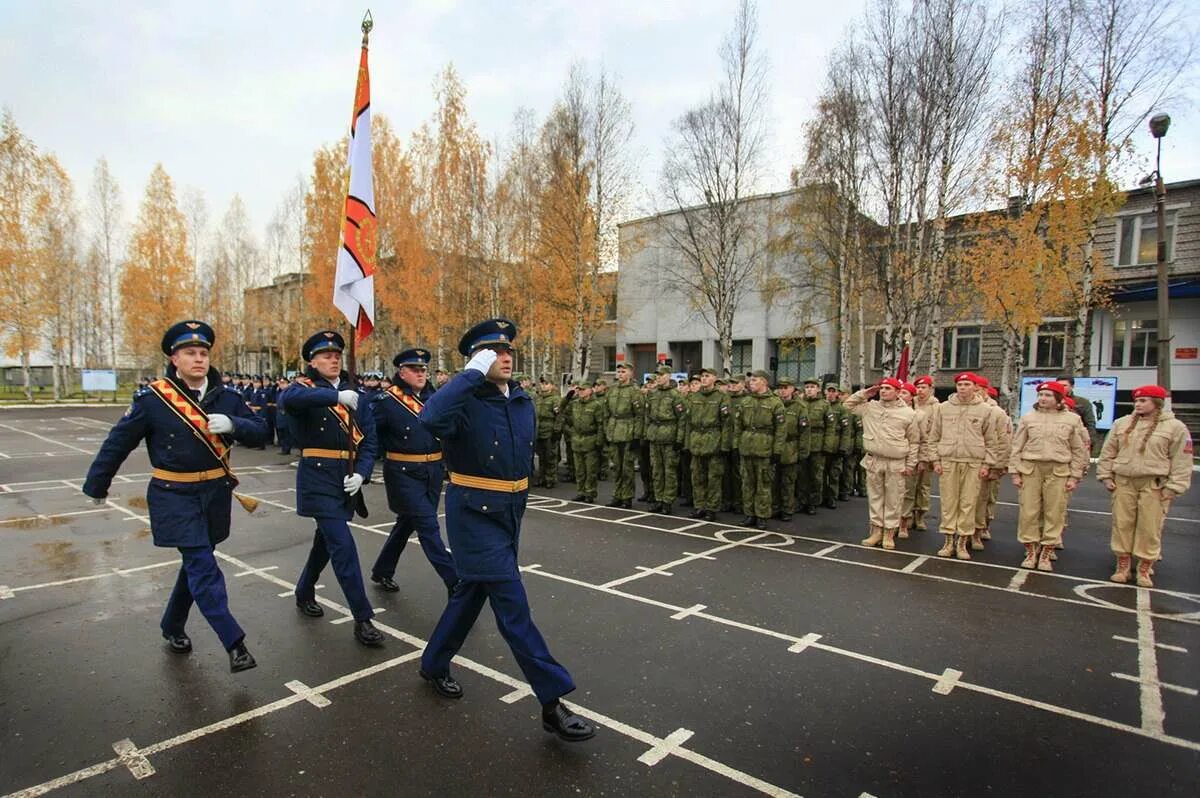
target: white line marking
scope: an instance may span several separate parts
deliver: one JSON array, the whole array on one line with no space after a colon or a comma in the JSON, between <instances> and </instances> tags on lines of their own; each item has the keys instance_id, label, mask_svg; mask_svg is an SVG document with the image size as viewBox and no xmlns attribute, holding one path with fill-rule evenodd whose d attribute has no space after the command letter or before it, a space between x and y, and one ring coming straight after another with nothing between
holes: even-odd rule
<instances>
[{"instance_id":1,"label":"white line marking","mask_svg":"<svg viewBox=\"0 0 1200 798\"><path fill-rule=\"evenodd\" d=\"M635 566L639 573L611 580L600 587L610 588L651 575L673 576L671 572L666 569L701 559L714 560L711 555L751 543L772 533L763 532L741 541L730 542L699 553L688 553L682 558L651 568L643 566Z\"/></svg>"},{"instance_id":2,"label":"white line marking","mask_svg":"<svg viewBox=\"0 0 1200 798\"><path fill-rule=\"evenodd\" d=\"M348 623L354 620L353 615L347 615L340 618L331 620L330 623L336 625ZM386 608L372 608L372 611L377 615L386 612ZM263 575L260 572L259 575Z\"/></svg>"},{"instance_id":3,"label":"white line marking","mask_svg":"<svg viewBox=\"0 0 1200 798\"><path fill-rule=\"evenodd\" d=\"M1031 572L1032 571L1023 569L1015 572L1012 577L1008 585L1007 589L1011 591L1020 591Z\"/></svg>"},{"instance_id":4,"label":"white line marking","mask_svg":"<svg viewBox=\"0 0 1200 798\"><path fill-rule=\"evenodd\" d=\"M15 598L15 593L11 588L6 585L0 585L0 600Z\"/></svg>"},{"instance_id":5,"label":"white line marking","mask_svg":"<svg viewBox=\"0 0 1200 798\"><path fill-rule=\"evenodd\" d=\"M309 687L302 682L297 680L286 682L284 686L304 699L317 708L324 708L331 705L331 701L319 692Z\"/></svg>"},{"instance_id":6,"label":"white line marking","mask_svg":"<svg viewBox=\"0 0 1200 798\"><path fill-rule=\"evenodd\" d=\"M155 569L167 566L180 564L178 560L173 560L148 565L125 569L114 569L108 572L32 585L21 586L10 588L13 593L59 586L100 579L119 575L122 576L141 571ZM14 597L12 596L5 596L0 590L0 599Z\"/></svg>"},{"instance_id":7,"label":"white line marking","mask_svg":"<svg viewBox=\"0 0 1200 798\"><path fill-rule=\"evenodd\" d=\"M684 531L703 526L710 522L704 521L700 521L692 523L679 527L675 527L670 531Z\"/></svg>"},{"instance_id":8,"label":"white line marking","mask_svg":"<svg viewBox=\"0 0 1200 798\"><path fill-rule=\"evenodd\" d=\"M689 729L679 728L673 732L649 750L638 757L637 761L651 767L659 763L694 735Z\"/></svg>"},{"instance_id":9,"label":"white line marking","mask_svg":"<svg viewBox=\"0 0 1200 798\"><path fill-rule=\"evenodd\" d=\"M703 604L696 604L670 616L671 619L676 620L681 620L697 613L707 608L707 606Z\"/></svg>"},{"instance_id":10,"label":"white line marking","mask_svg":"<svg viewBox=\"0 0 1200 798\"><path fill-rule=\"evenodd\" d=\"M117 753L120 763L126 766L134 777L139 780L149 777L155 773L155 769L144 755L130 739L126 738L112 744L113 750Z\"/></svg>"},{"instance_id":11,"label":"white line marking","mask_svg":"<svg viewBox=\"0 0 1200 798\"><path fill-rule=\"evenodd\" d=\"M801 638L787 649L791 653L800 653L821 639L822 635L814 633L808 633Z\"/></svg>"},{"instance_id":12,"label":"white line marking","mask_svg":"<svg viewBox=\"0 0 1200 798\"><path fill-rule=\"evenodd\" d=\"M250 575L258 575L264 572L267 572L278 569L278 566L273 565L257 569L244 570L238 573L234 574L234 578Z\"/></svg>"},{"instance_id":13,"label":"white line marking","mask_svg":"<svg viewBox=\"0 0 1200 798\"><path fill-rule=\"evenodd\" d=\"M1189 653L1187 648L1156 642L1154 647L1178 653ZM1139 643L1138 639L1113 634L1112 639L1123 642L1135 644Z\"/></svg>"},{"instance_id":14,"label":"white line marking","mask_svg":"<svg viewBox=\"0 0 1200 798\"><path fill-rule=\"evenodd\" d=\"M75 450L77 452L90 455L96 453L94 452L74 445L49 438L30 431L21 429L7 424L0 423L0 428L27 435L37 438L43 441Z\"/></svg>"},{"instance_id":15,"label":"white line marking","mask_svg":"<svg viewBox=\"0 0 1200 798\"><path fill-rule=\"evenodd\" d=\"M700 553L697 553L685 551L683 553L687 556L696 559L701 559L715 561L717 558Z\"/></svg>"},{"instance_id":16,"label":"white line marking","mask_svg":"<svg viewBox=\"0 0 1200 798\"><path fill-rule=\"evenodd\" d=\"M522 572L526 572L533 571L541 567L541 565L537 563L534 563L523 566L519 566L518 570Z\"/></svg>"},{"instance_id":17,"label":"white line marking","mask_svg":"<svg viewBox=\"0 0 1200 798\"><path fill-rule=\"evenodd\" d=\"M587 511L601 508L594 505L583 505L585 506L562 512L565 515L576 515Z\"/></svg>"},{"instance_id":18,"label":"white line marking","mask_svg":"<svg viewBox=\"0 0 1200 798\"><path fill-rule=\"evenodd\" d=\"M1165 713L1163 707L1161 690L1158 685L1159 679L1155 646L1155 639L1152 620L1149 616L1151 609L1151 595L1143 589L1137 589L1138 667L1140 676L1135 680L1140 682L1140 701L1142 728L1152 733L1160 734L1164 732Z\"/></svg>"},{"instance_id":19,"label":"white line marking","mask_svg":"<svg viewBox=\"0 0 1200 798\"><path fill-rule=\"evenodd\" d=\"M508 704L512 704L526 697L534 695L532 691L528 686L522 686L500 697L500 701Z\"/></svg>"},{"instance_id":20,"label":"white line marking","mask_svg":"<svg viewBox=\"0 0 1200 798\"><path fill-rule=\"evenodd\" d=\"M1143 693L1147 687L1153 690L1164 689L1170 690L1194 697L1200 694L1196 689L1159 681L1155 681L1145 680L1133 675L1115 672L1109 674L1115 678L1140 684L1143 688ZM1161 704L1161 694L1159 694L1159 701Z\"/></svg>"},{"instance_id":21,"label":"white line marking","mask_svg":"<svg viewBox=\"0 0 1200 798\"><path fill-rule=\"evenodd\" d=\"M905 573L912 573L918 569L923 564L930 559L928 555L923 555L917 557L900 569L900 572Z\"/></svg>"},{"instance_id":22,"label":"white line marking","mask_svg":"<svg viewBox=\"0 0 1200 798\"><path fill-rule=\"evenodd\" d=\"M647 517L655 514L642 511L641 513L636 513L616 520L617 523L623 523ZM550 508L537 507L537 509L548 509Z\"/></svg>"},{"instance_id":23,"label":"white line marking","mask_svg":"<svg viewBox=\"0 0 1200 798\"><path fill-rule=\"evenodd\" d=\"M821 549L811 555L814 557L823 557L843 547L846 544L837 543Z\"/></svg>"},{"instance_id":24,"label":"white line marking","mask_svg":"<svg viewBox=\"0 0 1200 798\"><path fill-rule=\"evenodd\" d=\"M937 682L932 689L933 692L943 695L948 695L958 683L963 674L962 671L946 668Z\"/></svg>"}]
</instances>

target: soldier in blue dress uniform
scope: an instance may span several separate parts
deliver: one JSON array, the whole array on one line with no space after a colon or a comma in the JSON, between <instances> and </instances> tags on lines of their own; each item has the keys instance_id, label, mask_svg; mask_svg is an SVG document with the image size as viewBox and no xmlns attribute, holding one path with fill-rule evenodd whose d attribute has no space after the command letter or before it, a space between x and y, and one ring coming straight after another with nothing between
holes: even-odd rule
<instances>
[{"instance_id":1,"label":"soldier in blue dress uniform","mask_svg":"<svg viewBox=\"0 0 1200 798\"><path fill-rule=\"evenodd\" d=\"M279 402L283 392L290 383L288 379L281 377L276 380L275 393L275 423L280 454L287 455L291 454L291 440L287 416Z\"/></svg>"},{"instance_id":2,"label":"soldier in blue dress uniform","mask_svg":"<svg viewBox=\"0 0 1200 798\"><path fill-rule=\"evenodd\" d=\"M576 688L568 671L554 659L533 620L516 561L521 522L525 509L535 441L535 414L532 399L511 379L516 326L508 319L489 319L467 330L459 344L459 352L470 359L465 370L431 396L421 412L421 420L441 441L450 483L446 493L446 526L459 579L423 653L420 673L444 698L462 698L463 690L449 672L450 661L465 641L485 601L490 602L501 632L542 707L543 728L570 742L593 737L594 726L569 711L558 699Z\"/></svg>"},{"instance_id":3,"label":"soldier in blue dress uniform","mask_svg":"<svg viewBox=\"0 0 1200 798\"><path fill-rule=\"evenodd\" d=\"M280 396L293 440L301 449L296 486L298 515L316 519L317 529L307 562L294 589L298 611L309 617L323 617L323 610L315 600L315 585L323 569L330 561L354 619L354 637L365 646L382 646L383 636L370 621L374 614L366 595L356 546L348 524L361 498L358 492L371 475L378 446L373 417L348 379L340 364L345 341L339 333L327 330L311 335L302 348L303 359L309 363L305 376L294 381Z\"/></svg>"},{"instance_id":4,"label":"soldier in blue dress uniform","mask_svg":"<svg viewBox=\"0 0 1200 798\"><path fill-rule=\"evenodd\" d=\"M166 377L138 390L123 418L111 430L89 470L82 490L98 504L103 504L114 476L128 455L145 439L153 471L147 490L147 506L155 546L178 548L183 562L160 625L170 650L187 654L193 646L184 628L193 602L213 628L229 654L231 671L239 672L257 665L244 643L245 634L229 610L224 578L215 558L215 546L229 537L231 499L236 480L227 465L230 439L254 446L266 437L266 423L251 412L239 394L223 384L220 373L209 364L209 352L216 338L211 327L202 321L190 320L175 324L165 332L160 348L171 360Z\"/></svg>"},{"instance_id":5,"label":"soldier in blue dress uniform","mask_svg":"<svg viewBox=\"0 0 1200 798\"><path fill-rule=\"evenodd\" d=\"M279 390L275 380L268 375L264 378L264 399L265 415L268 427L268 437L265 445L270 446L275 445L277 422L277 402Z\"/></svg>"},{"instance_id":6,"label":"soldier in blue dress uniform","mask_svg":"<svg viewBox=\"0 0 1200 798\"><path fill-rule=\"evenodd\" d=\"M431 356L428 350L416 348L400 352L392 361L398 372L393 387L376 394L370 405L380 445L384 453L384 479L390 508L398 517L372 569L371 579L389 593L400 589L393 579L398 561L411 534L415 529L423 552L448 589L452 589L458 580L453 561L442 540L438 524L437 509L444 477L441 444L418 418L422 408L433 392L428 383L428 365Z\"/></svg>"}]
</instances>

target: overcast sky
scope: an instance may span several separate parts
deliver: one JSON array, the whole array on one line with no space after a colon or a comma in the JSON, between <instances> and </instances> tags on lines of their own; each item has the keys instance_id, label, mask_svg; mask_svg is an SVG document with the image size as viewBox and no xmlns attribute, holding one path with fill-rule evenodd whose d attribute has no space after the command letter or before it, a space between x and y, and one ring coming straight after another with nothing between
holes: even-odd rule
<instances>
[{"instance_id":1,"label":"overcast sky","mask_svg":"<svg viewBox=\"0 0 1200 798\"><path fill-rule=\"evenodd\" d=\"M135 213L153 164L161 161L180 189L193 186L205 193L211 219L219 219L235 192L243 197L259 235L285 190L309 169L314 148L337 139L348 127L364 2L211 0L155 3L0 0L0 102L43 150L55 153L74 179L82 203L98 156L106 156L120 183L129 216ZM371 39L372 110L389 116L404 141L434 111L433 78L447 62L454 62L468 88L467 106L483 137L504 141L515 109L525 104L542 117L553 103L572 60L607 65L632 103L643 183L655 185L670 120L706 97L719 76L718 46L732 23L737 0L411 0L370 4L376 24ZM863 7L862 1L761 0L761 38L770 61L772 138L765 190L786 189L788 171L799 159L800 132L819 92L826 55ZM1169 180L1200 178L1200 114L1194 109L1170 109L1175 122L1164 147L1164 170Z\"/></svg>"}]
</instances>

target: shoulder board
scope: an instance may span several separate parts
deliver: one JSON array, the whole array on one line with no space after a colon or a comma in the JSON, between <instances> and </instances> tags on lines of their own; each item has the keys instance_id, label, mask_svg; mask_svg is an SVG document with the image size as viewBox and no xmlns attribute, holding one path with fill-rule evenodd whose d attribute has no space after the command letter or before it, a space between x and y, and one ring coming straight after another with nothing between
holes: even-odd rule
<instances>
[{"instance_id":1,"label":"shoulder board","mask_svg":"<svg viewBox=\"0 0 1200 798\"><path fill-rule=\"evenodd\" d=\"M147 385L137 389L133 394L132 398L137 399L150 393L151 393L151 389Z\"/></svg>"},{"instance_id":2,"label":"shoulder board","mask_svg":"<svg viewBox=\"0 0 1200 798\"><path fill-rule=\"evenodd\" d=\"M309 378L305 377L301 377L296 379L296 383L303 385L307 387L314 387L314 382Z\"/></svg>"}]
</instances>

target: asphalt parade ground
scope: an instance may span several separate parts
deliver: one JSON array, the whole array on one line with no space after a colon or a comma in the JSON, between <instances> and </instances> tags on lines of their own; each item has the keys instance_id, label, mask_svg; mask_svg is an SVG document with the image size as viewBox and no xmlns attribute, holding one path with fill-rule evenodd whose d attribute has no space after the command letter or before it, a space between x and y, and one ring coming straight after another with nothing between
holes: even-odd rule
<instances>
[{"instance_id":1,"label":"asphalt parade ground","mask_svg":"<svg viewBox=\"0 0 1200 798\"><path fill-rule=\"evenodd\" d=\"M1153 589L1111 584L1108 499L1092 474L1073 500L1064 548L1052 574L1020 570L1014 489L1005 481L991 542L969 562L938 559L936 531L917 532L894 552L864 548L866 499L759 530L739 528L731 514L711 523L658 515L573 502L574 485L531 492L519 557L535 618L554 653L580 685L567 703L600 727L593 741L568 745L540 729L539 708L486 610L451 669L467 693L462 701L441 700L417 675L419 653L445 602L445 591L414 540L400 559L398 594L367 585L387 644L376 650L357 645L333 572L327 568L317 597L327 610L322 620L299 615L290 592L310 547L313 523L294 514L294 458L237 448L233 456L243 492L262 501L254 516L235 505L233 535L217 550L235 613L259 667L236 675L208 623L193 609L191 655L171 654L157 626L179 566L177 552L152 546L144 505L149 462L141 449L124 464L106 505L96 507L78 490L93 454L123 409L63 408L0 411L0 795L587 795L1019 796L1200 795L1200 505L1196 489L1173 503ZM353 529L366 573L392 526L381 484L366 486L371 516ZM610 499L612 482L601 482L600 502Z\"/></svg>"}]
</instances>

